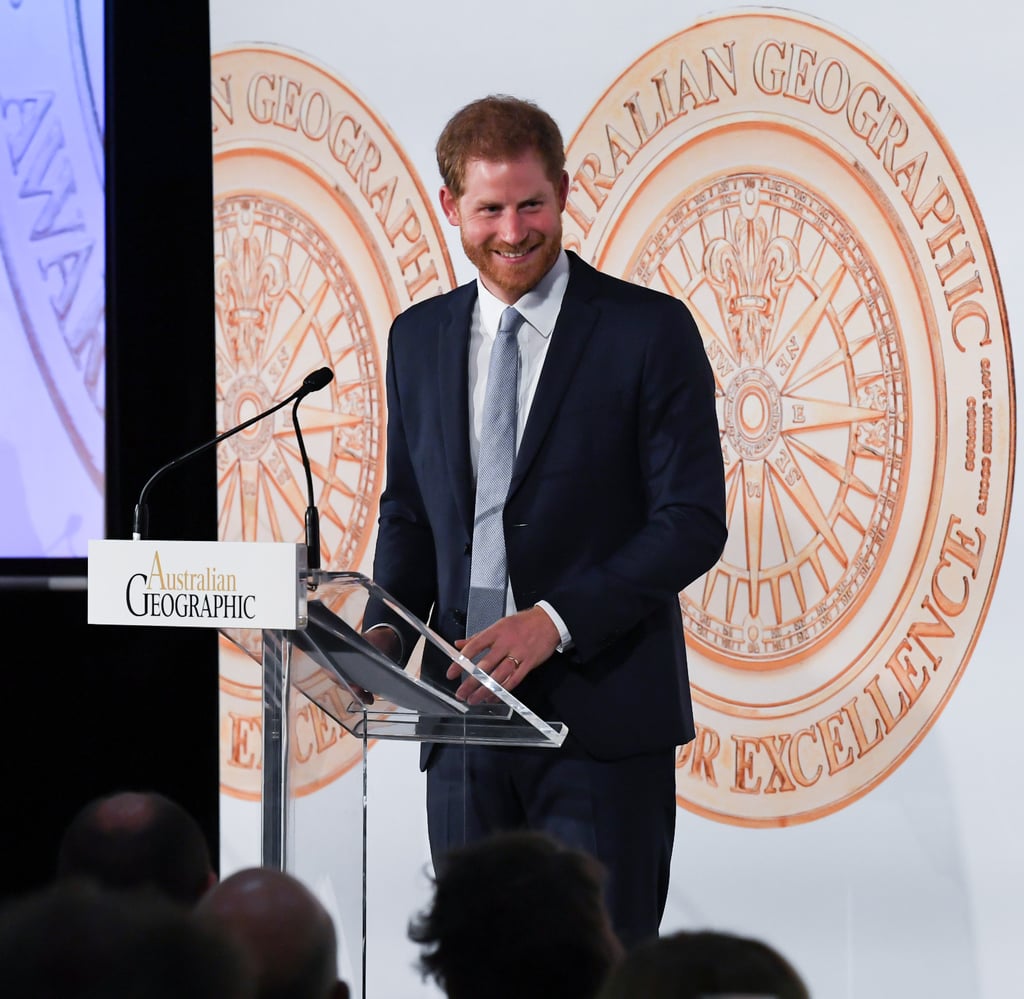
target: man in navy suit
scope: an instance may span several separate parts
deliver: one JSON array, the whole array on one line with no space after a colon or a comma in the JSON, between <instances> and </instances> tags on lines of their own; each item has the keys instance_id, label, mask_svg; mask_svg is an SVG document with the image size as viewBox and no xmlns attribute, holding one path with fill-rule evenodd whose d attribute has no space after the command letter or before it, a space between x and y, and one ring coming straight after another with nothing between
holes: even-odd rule
<instances>
[{"instance_id":1,"label":"man in navy suit","mask_svg":"<svg viewBox=\"0 0 1024 999\"><path fill-rule=\"evenodd\" d=\"M530 102L502 96L472 102L450 119L437 144L442 209L478 272L477 280L406 310L392 325L387 363L387 480L381 503L373 579L543 718L566 722L570 734L561 748L426 746L428 825L433 856L502 828L536 827L596 856L607 869L606 895L615 928L626 947L657 934L666 898L675 823L674 751L695 736L678 593L716 563L726 540L725 491L713 377L695 321L682 301L603 274L562 248L561 218L569 186L561 134L552 118ZM477 468L488 364L501 313L513 304L525 321L518 330L517 447L502 518L507 571L505 616L467 636ZM473 705L493 696L455 665L424 661L423 672ZM400 658L398 628L374 627L373 641Z\"/></svg>"}]
</instances>

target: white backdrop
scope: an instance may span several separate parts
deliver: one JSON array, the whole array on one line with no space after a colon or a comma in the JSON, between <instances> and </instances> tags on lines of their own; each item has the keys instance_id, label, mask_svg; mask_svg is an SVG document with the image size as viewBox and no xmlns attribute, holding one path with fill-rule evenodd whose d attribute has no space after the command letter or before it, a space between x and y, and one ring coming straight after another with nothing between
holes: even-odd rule
<instances>
[{"instance_id":1,"label":"white backdrop","mask_svg":"<svg viewBox=\"0 0 1024 999\"><path fill-rule=\"evenodd\" d=\"M1018 831L1024 819L1024 798L1016 759L1018 716L1024 685L1016 656L1015 599L1023 581L1020 531L1012 521L1001 573L978 644L948 706L914 753L872 793L829 817L789 828L752 829L717 823L680 809L671 895L663 929L710 927L750 934L774 944L794 961L819 999L925 996L938 999L1018 995L1024 866ZM500 90L535 99L558 119L567 139L616 76L648 49L689 25L705 8L650 0L613 5L604 0L523 0L504 10L467 2L345 4L330 0L211 0L212 51L243 43L270 42L307 53L347 82L391 129L432 197L438 185L432 144L449 114L472 98ZM1016 107L1023 84L1024 13L993 0L976 0L967 7L940 0L925 9L873 0L854 5L827 0L804 0L797 9L830 22L887 62L927 108L963 168L988 232L1002 282L1012 334L1024 323L1024 293L1017 278L1024 260L1024 211L1016 181L1019 138ZM407 919L429 898L428 855L415 747L390 743L371 750L370 997L437 996L414 969L416 951L405 939ZM337 873L360 846L347 810L359 774L353 773L300 803L299 870L349 926L347 889ZM253 803L222 797L222 873L259 861L257 808ZM472 277L452 229L446 232L458 282Z\"/></svg>"}]
</instances>

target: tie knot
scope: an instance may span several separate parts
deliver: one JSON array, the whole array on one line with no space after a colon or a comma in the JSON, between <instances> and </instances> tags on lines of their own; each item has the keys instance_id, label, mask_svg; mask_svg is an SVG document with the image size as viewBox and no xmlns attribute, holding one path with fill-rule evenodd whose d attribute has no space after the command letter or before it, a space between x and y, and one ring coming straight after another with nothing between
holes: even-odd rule
<instances>
[{"instance_id":1,"label":"tie knot","mask_svg":"<svg viewBox=\"0 0 1024 999\"><path fill-rule=\"evenodd\" d=\"M517 333L520 326L524 320L523 316L513 307L509 305L502 313L500 318L497 333L504 335L513 335Z\"/></svg>"}]
</instances>

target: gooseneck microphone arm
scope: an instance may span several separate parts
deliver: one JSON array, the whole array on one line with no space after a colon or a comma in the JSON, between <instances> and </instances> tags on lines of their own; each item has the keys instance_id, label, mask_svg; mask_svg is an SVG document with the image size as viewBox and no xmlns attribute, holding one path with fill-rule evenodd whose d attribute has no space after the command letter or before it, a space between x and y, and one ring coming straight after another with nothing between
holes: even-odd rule
<instances>
[{"instance_id":1,"label":"gooseneck microphone arm","mask_svg":"<svg viewBox=\"0 0 1024 999\"><path fill-rule=\"evenodd\" d=\"M323 367L306 376L301 386L289 396L275 405L180 456L156 470L142 488L134 512L133 539L138 540L144 538L148 525L148 512L146 506L146 498L150 489L165 473L256 423L294 401L296 412L299 403L305 396L326 386L335 377L331 368ZM312 503L312 487L311 474L302 439L299 434L299 442L306 474L311 507ZM293 420L298 434L297 419L293 410ZM317 543L317 559L319 556L319 543ZM307 523L309 518L307 510Z\"/></svg>"},{"instance_id":2,"label":"gooseneck microphone arm","mask_svg":"<svg viewBox=\"0 0 1024 999\"><path fill-rule=\"evenodd\" d=\"M319 569L321 560L320 552L319 515L314 499L311 465L305 447L297 413L300 400L296 399L292 411L292 420L300 452L305 475L307 490L307 509L305 515L305 538L307 549L307 569Z\"/></svg>"},{"instance_id":3,"label":"gooseneck microphone arm","mask_svg":"<svg viewBox=\"0 0 1024 999\"><path fill-rule=\"evenodd\" d=\"M295 394L237 426L228 430L212 440L208 441L159 468L144 485L135 508L133 531L133 538L137 540L142 539L146 533L148 516L145 501L150 489L165 473L241 431L275 412L293 400Z\"/></svg>"},{"instance_id":4,"label":"gooseneck microphone arm","mask_svg":"<svg viewBox=\"0 0 1024 999\"><path fill-rule=\"evenodd\" d=\"M311 467L298 419L298 408L302 395L295 400L292 412L292 420L301 456L307 487L307 508L305 516L305 539L307 550L307 569L320 569L321 561L319 523L319 515L314 496ZM309 391L315 391L326 386L334 377L333 372L330 368L324 367L309 375L304 383L310 386Z\"/></svg>"}]
</instances>

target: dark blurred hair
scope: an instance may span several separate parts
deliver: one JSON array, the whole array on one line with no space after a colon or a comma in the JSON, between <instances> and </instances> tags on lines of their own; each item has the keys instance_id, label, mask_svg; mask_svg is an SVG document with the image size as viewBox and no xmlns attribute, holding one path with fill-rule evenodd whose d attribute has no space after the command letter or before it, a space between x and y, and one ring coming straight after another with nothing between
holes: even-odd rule
<instances>
[{"instance_id":1,"label":"dark blurred hair","mask_svg":"<svg viewBox=\"0 0 1024 999\"><path fill-rule=\"evenodd\" d=\"M505 95L491 95L464 106L448 121L437 142L436 154L439 170L444 183L457 199L463 194L466 164L471 160L500 161L514 159L529 151L535 151L543 162L547 178L557 187L564 169L565 157L562 135L554 119L532 102Z\"/></svg>"},{"instance_id":2,"label":"dark blurred hair","mask_svg":"<svg viewBox=\"0 0 1024 999\"><path fill-rule=\"evenodd\" d=\"M599 994L599 999L707 999L716 996L769 996L775 999L809 999L809 992L797 972L783 956L762 941L720 932L701 931L697 932L679 932L641 944L614 969Z\"/></svg>"},{"instance_id":3,"label":"dark blurred hair","mask_svg":"<svg viewBox=\"0 0 1024 999\"><path fill-rule=\"evenodd\" d=\"M193 905L210 886L212 864L208 845L201 827L186 809L163 795L152 792L121 792L96 799L86 804L71 821L64 833L58 851L56 874L58 879L89 878L109 888L122 889L152 889L174 901L189 906Z\"/></svg>"},{"instance_id":4,"label":"dark blurred hair","mask_svg":"<svg viewBox=\"0 0 1024 999\"><path fill-rule=\"evenodd\" d=\"M191 911L155 893L114 891L88 881L66 881L8 902L0 912L0 980L5 999L95 999L118 996L143 996L154 999L250 999L254 994L253 978L244 955L223 932L198 925Z\"/></svg>"},{"instance_id":5,"label":"dark blurred hair","mask_svg":"<svg viewBox=\"0 0 1024 999\"><path fill-rule=\"evenodd\" d=\"M213 886L195 908L196 918L203 923L222 927L248 954L255 973L258 999L325 999L348 995L347 986L337 978L337 938L332 917L310 889L295 876L272 868L254 867L237 871Z\"/></svg>"},{"instance_id":6,"label":"dark blurred hair","mask_svg":"<svg viewBox=\"0 0 1024 999\"><path fill-rule=\"evenodd\" d=\"M603 867L588 854L565 847L541 832L505 832L450 852L439 864L431 906L410 923L409 938L425 947L419 962L425 977L433 977L451 999L521 999L527 995L533 999L592 999L622 949L612 930L603 899Z\"/></svg>"}]
</instances>

